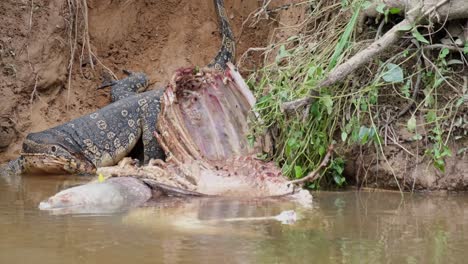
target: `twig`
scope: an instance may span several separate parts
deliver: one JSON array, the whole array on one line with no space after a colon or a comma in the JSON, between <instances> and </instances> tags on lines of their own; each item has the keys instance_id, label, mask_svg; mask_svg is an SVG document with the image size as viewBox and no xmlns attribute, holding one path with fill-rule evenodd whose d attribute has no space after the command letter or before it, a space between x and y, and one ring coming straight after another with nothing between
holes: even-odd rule
<instances>
[{"instance_id":1,"label":"twig","mask_svg":"<svg viewBox=\"0 0 468 264\"><path fill-rule=\"evenodd\" d=\"M422 48L429 50L439 49L443 49L445 48L449 50L449 51L456 52L463 52L463 50L462 48L455 45L437 44L433 44L431 45L427 45Z\"/></svg>"},{"instance_id":2,"label":"twig","mask_svg":"<svg viewBox=\"0 0 468 264\"><path fill-rule=\"evenodd\" d=\"M26 53L29 66L32 72L36 75L37 75L35 68L30 59L29 48L29 42L32 30L32 22L34 6L34 0L31 0L31 8L29 20L29 25L27 37L26 44Z\"/></svg>"},{"instance_id":3,"label":"twig","mask_svg":"<svg viewBox=\"0 0 468 264\"><path fill-rule=\"evenodd\" d=\"M282 10L286 10L290 8L291 7L293 7L305 4L306 3L307 5L307 1L302 1L304 2L294 3L290 3L279 6L275 8L268 9L267 8L265 12L268 13L273 13Z\"/></svg>"},{"instance_id":4,"label":"twig","mask_svg":"<svg viewBox=\"0 0 468 264\"><path fill-rule=\"evenodd\" d=\"M468 76L463 76L463 82L464 80L463 85L463 90L461 91L465 91L468 90Z\"/></svg>"},{"instance_id":5,"label":"twig","mask_svg":"<svg viewBox=\"0 0 468 264\"><path fill-rule=\"evenodd\" d=\"M385 23L385 19L382 19L381 23L380 23L378 28L376 34L374 41L378 40L379 39L383 29L383 27Z\"/></svg>"},{"instance_id":6,"label":"twig","mask_svg":"<svg viewBox=\"0 0 468 264\"><path fill-rule=\"evenodd\" d=\"M38 75L36 72L35 77L35 82L33 90L30 97L30 107L31 117L32 115L32 106L34 98L35 95L37 91Z\"/></svg>"},{"instance_id":7,"label":"twig","mask_svg":"<svg viewBox=\"0 0 468 264\"><path fill-rule=\"evenodd\" d=\"M92 69L94 70L94 64L92 60L92 56L90 44L89 30L88 17L88 11L87 0L83 0L83 8L82 6L83 14L83 18L85 26L84 31L85 40L88 51L88 55L89 61L90 64Z\"/></svg>"},{"instance_id":8,"label":"twig","mask_svg":"<svg viewBox=\"0 0 468 264\"><path fill-rule=\"evenodd\" d=\"M303 183L309 181L313 181L317 179L319 175L319 171L323 168L327 166L333 153L334 146L335 145L331 144L328 149L327 153L320 164L315 170L310 173L305 177L297 180L293 180L288 182L288 186L290 184L296 184Z\"/></svg>"},{"instance_id":9,"label":"twig","mask_svg":"<svg viewBox=\"0 0 468 264\"><path fill-rule=\"evenodd\" d=\"M114 73L114 72L104 65L95 54L91 51L91 54L101 66L109 72L115 80L118 80L118 78Z\"/></svg>"},{"instance_id":10,"label":"twig","mask_svg":"<svg viewBox=\"0 0 468 264\"><path fill-rule=\"evenodd\" d=\"M32 21L34 6L34 0L31 0L31 8L29 20L29 26L28 35L30 34L32 27Z\"/></svg>"},{"instance_id":11,"label":"twig","mask_svg":"<svg viewBox=\"0 0 468 264\"><path fill-rule=\"evenodd\" d=\"M416 101L417 96L419 92L421 81L422 80L421 57L419 57L418 62L418 72L416 82L414 86L413 92L412 94L411 101L405 106L403 108L397 115L386 122L385 125L386 126L392 123L407 113L415 103Z\"/></svg>"},{"instance_id":12,"label":"twig","mask_svg":"<svg viewBox=\"0 0 468 264\"><path fill-rule=\"evenodd\" d=\"M270 4L271 0L264 0L261 7L260 7L249 14L247 18L243 21L241 28L241 34L242 32L244 27L247 22L251 17L256 19L248 26L253 27L260 21L260 19L259 17L263 12L268 19L267 6Z\"/></svg>"},{"instance_id":13,"label":"twig","mask_svg":"<svg viewBox=\"0 0 468 264\"><path fill-rule=\"evenodd\" d=\"M78 15L78 2L75 2L76 6L73 5L73 0L67 0L68 4L70 16L69 31L70 58L68 66L68 78L66 107L68 110L69 106L69 102L71 91L71 81L73 65L75 52L77 43L76 44L77 39L78 23L77 25ZM73 32L75 33L73 37Z\"/></svg>"},{"instance_id":14,"label":"twig","mask_svg":"<svg viewBox=\"0 0 468 264\"><path fill-rule=\"evenodd\" d=\"M398 114L396 118L397 119L399 118L408 112L408 111L414 104L416 100L416 98L419 92L422 75L419 64L418 63L418 67L420 71L418 73L416 82L414 88L411 100L411 102L406 105Z\"/></svg>"},{"instance_id":15,"label":"twig","mask_svg":"<svg viewBox=\"0 0 468 264\"><path fill-rule=\"evenodd\" d=\"M408 154L413 157L416 157L416 155L411 152L406 148L403 145L399 144L393 132L392 133L393 137L390 137L393 142L393 144L397 145L399 147Z\"/></svg>"},{"instance_id":16,"label":"twig","mask_svg":"<svg viewBox=\"0 0 468 264\"><path fill-rule=\"evenodd\" d=\"M425 54L423 49L421 53L424 60L428 62L428 64L430 64L434 70L441 78L446 83L448 87L452 88L455 93L459 93L458 88L453 85L453 84L449 82L445 76L443 75L438 66L433 63Z\"/></svg>"},{"instance_id":17,"label":"twig","mask_svg":"<svg viewBox=\"0 0 468 264\"><path fill-rule=\"evenodd\" d=\"M34 0L31 0L31 7L29 19L29 25L27 37L28 39L26 45L26 53L29 66L31 70L34 75L35 82L34 85L33 90L30 96L30 116L32 116L32 105L34 100L34 96L35 96L37 92L38 74L35 68L30 59L29 49L29 45L28 43L30 39L32 30L32 25L34 6Z\"/></svg>"}]
</instances>

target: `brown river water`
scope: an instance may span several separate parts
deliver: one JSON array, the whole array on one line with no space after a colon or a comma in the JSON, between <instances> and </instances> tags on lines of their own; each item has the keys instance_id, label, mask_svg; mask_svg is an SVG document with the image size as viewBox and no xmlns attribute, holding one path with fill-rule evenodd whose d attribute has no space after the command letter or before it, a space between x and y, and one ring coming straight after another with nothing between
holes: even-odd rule
<instances>
[{"instance_id":1,"label":"brown river water","mask_svg":"<svg viewBox=\"0 0 468 264\"><path fill-rule=\"evenodd\" d=\"M47 177L30 176L10 180L0 179L0 263L323 263L468 263L468 194L400 194L396 192L324 192L314 193L313 208L301 208L294 204L285 201L257 200L212 199L178 200L171 199L153 203L152 206L137 208L124 212L117 212L59 215L37 210L38 203L65 187L76 184L83 180L66 177ZM256 220L252 217L272 216L291 209L297 212L299 220L290 226L273 220Z\"/></svg>"}]
</instances>

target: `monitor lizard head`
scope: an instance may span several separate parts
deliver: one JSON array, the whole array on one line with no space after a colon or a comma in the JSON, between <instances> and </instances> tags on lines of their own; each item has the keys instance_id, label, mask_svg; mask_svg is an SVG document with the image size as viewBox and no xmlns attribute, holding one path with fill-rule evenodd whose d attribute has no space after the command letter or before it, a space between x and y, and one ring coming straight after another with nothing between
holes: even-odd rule
<instances>
[{"instance_id":1,"label":"monitor lizard head","mask_svg":"<svg viewBox=\"0 0 468 264\"><path fill-rule=\"evenodd\" d=\"M32 133L27 136L23 143L22 151L21 155L24 160L24 172L31 173L54 173L58 174L63 173L87 173L92 174L95 172L96 168L94 164L86 158L75 142L69 137L58 131L52 129L36 133Z\"/></svg>"}]
</instances>

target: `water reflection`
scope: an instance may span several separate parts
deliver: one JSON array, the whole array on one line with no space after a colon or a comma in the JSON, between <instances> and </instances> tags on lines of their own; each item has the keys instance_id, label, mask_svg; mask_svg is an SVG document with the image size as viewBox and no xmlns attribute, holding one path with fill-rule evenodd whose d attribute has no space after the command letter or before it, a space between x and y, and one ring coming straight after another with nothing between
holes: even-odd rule
<instances>
[{"instance_id":1,"label":"water reflection","mask_svg":"<svg viewBox=\"0 0 468 264\"><path fill-rule=\"evenodd\" d=\"M36 210L38 203L62 189L66 185L74 185L87 180L82 178L48 177L26 177L17 179L16 183L0 181L0 263L93 263L100 262L127 263L285 263L465 263L468 232L468 194L443 195L415 194L402 196L398 193L376 192L328 192L314 193L314 208L302 209L292 203L269 200L199 199L172 199L156 201L144 208L137 208L124 213L101 216L80 217L75 215L56 216ZM293 225L283 225L275 220L249 221L248 218L277 215L282 211L295 209L301 218ZM242 218L246 221L224 221L233 218Z\"/></svg>"}]
</instances>

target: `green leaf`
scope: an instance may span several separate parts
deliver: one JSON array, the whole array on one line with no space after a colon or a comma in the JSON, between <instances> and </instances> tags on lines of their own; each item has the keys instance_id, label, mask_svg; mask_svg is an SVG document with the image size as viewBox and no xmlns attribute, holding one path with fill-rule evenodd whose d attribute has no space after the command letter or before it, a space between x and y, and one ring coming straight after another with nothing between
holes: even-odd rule
<instances>
[{"instance_id":1,"label":"green leaf","mask_svg":"<svg viewBox=\"0 0 468 264\"><path fill-rule=\"evenodd\" d=\"M290 157L291 155L291 147L288 143L287 145L286 143L285 150L286 157Z\"/></svg>"},{"instance_id":2,"label":"green leaf","mask_svg":"<svg viewBox=\"0 0 468 264\"><path fill-rule=\"evenodd\" d=\"M314 76L316 72L317 68L316 66L313 66L309 67L309 68L307 72L308 77L314 77Z\"/></svg>"},{"instance_id":3,"label":"green leaf","mask_svg":"<svg viewBox=\"0 0 468 264\"><path fill-rule=\"evenodd\" d=\"M440 86L445 80L443 77L441 78L436 79L435 83L434 81L434 86L432 87L436 88Z\"/></svg>"},{"instance_id":4,"label":"green leaf","mask_svg":"<svg viewBox=\"0 0 468 264\"><path fill-rule=\"evenodd\" d=\"M366 9L370 7L372 4L370 1L366 1L362 3L362 9Z\"/></svg>"},{"instance_id":5,"label":"green leaf","mask_svg":"<svg viewBox=\"0 0 468 264\"><path fill-rule=\"evenodd\" d=\"M393 7L389 9L390 14L399 14L401 11L401 9L399 8Z\"/></svg>"},{"instance_id":6,"label":"green leaf","mask_svg":"<svg viewBox=\"0 0 468 264\"><path fill-rule=\"evenodd\" d=\"M406 98L410 98L410 82L412 81L408 80L400 89L400 90L405 97Z\"/></svg>"},{"instance_id":7,"label":"green leaf","mask_svg":"<svg viewBox=\"0 0 468 264\"><path fill-rule=\"evenodd\" d=\"M287 145L291 147L294 147L295 146L297 142L296 138L291 138L287 141Z\"/></svg>"},{"instance_id":8,"label":"green leaf","mask_svg":"<svg viewBox=\"0 0 468 264\"><path fill-rule=\"evenodd\" d=\"M416 128L416 120L414 116L412 116L407 122L407 128L409 132L414 132Z\"/></svg>"},{"instance_id":9,"label":"green leaf","mask_svg":"<svg viewBox=\"0 0 468 264\"><path fill-rule=\"evenodd\" d=\"M375 127L370 127L368 130L369 138L373 138L376 134L376 132Z\"/></svg>"},{"instance_id":10,"label":"green leaf","mask_svg":"<svg viewBox=\"0 0 468 264\"><path fill-rule=\"evenodd\" d=\"M437 117L436 112L433 110L429 110L425 116L426 122L431 123L436 121Z\"/></svg>"},{"instance_id":11,"label":"green leaf","mask_svg":"<svg viewBox=\"0 0 468 264\"><path fill-rule=\"evenodd\" d=\"M426 39L424 37L416 28L413 28L412 33L413 37L414 37L420 42L424 43L429 44L429 41Z\"/></svg>"},{"instance_id":12,"label":"green leaf","mask_svg":"<svg viewBox=\"0 0 468 264\"><path fill-rule=\"evenodd\" d=\"M409 51L410 50L406 49L404 50L402 55L405 57L407 57L409 53Z\"/></svg>"},{"instance_id":13,"label":"green leaf","mask_svg":"<svg viewBox=\"0 0 468 264\"><path fill-rule=\"evenodd\" d=\"M369 135L369 129L367 127L363 126L361 126L359 132L359 138L360 142L362 145L366 143L367 143Z\"/></svg>"},{"instance_id":14,"label":"green leaf","mask_svg":"<svg viewBox=\"0 0 468 264\"><path fill-rule=\"evenodd\" d=\"M376 10L378 13L383 14L385 13L384 8L385 10L386 6L384 3L379 3L381 4L377 5Z\"/></svg>"},{"instance_id":15,"label":"green leaf","mask_svg":"<svg viewBox=\"0 0 468 264\"><path fill-rule=\"evenodd\" d=\"M402 68L397 65L392 63L388 63L386 66L386 72L383 73L382 77L384 80L385 81L389 83L398 83L403 82L404 78L403 72Z\"/></svg>"},{"instance_id":16,"label":"green leaf","mask_svg":"<svg viewBox=\"0 0 468 264\"><path fill-rule=\"evenodd\" d=\"M422 140L422 135L418 134L415 134L412 138L411 136L411 140L416 141Z\"/></svg>"},{"instance_id":17,"label":"green leaf","mask_svg":"<svg viewBox=\"0 0 468 264\"><path fill-rule=\"evenodd\" d=\"M445 172L445 161L442 159L438 159L434 161L434 166L442 172Z\"/></svg>"},{"instance_id":18,"label":"green leaf","mask_svg":"<svg viewBox=\"0 0 468 264\"><path fill-rule=\"evenodd\" d=\"M466 42L463 50L463 52L466 56L468 53L468 42Z\"/></svg>"},{"instance_id":19,"label":"green leaf","mask_svg":"<svg viewBox=\"0 0 468 264\"><path fill-rule=\"evenodd\" d=\"M326 150L326 148L322 145L321 145L318 150L319 155L322 156L325 154Z\"/></svg>"},{"instance_id":20,"label":"green leaf","mask_svg":"<svg viewBox=\"0 0 468 264\"><path fill-rule=\"evenodd\" d=\"M321 103L326 107L328 115L329 113L330 115L333 111L333 101L330 95L325 95L320 98Z\"/></svg>"},{"instance_id":21,"label":"green leaf","mask_svg":"<svg viewBox=\"0 0 468 264\"><path fill-rule=\"evenodd\" d=\"M441 154L442 157L448 156L449 157L453 156L452 155L452 153L450 149L446 146L444 146L443 151Z\"/></svg>"},{"instance_id":22,"label":"green leaf","mask_svg":"<svg viewBox=\"0 0 468 264\"><path fill-rule=\"evenodd\" d=\"M440 153L439 149L434 146L433 150L433 154L436 159L440 159L441 156Z\"/></svg>"},{"instance_id":23,"label":"green leaf","mask_svg":"<svg viewBox=\"0 0 468 264\"><path fill-rule=\"evenodd\" d=\"M281 45L275 60L276 60L277 63L281 61L283 58L291 56L291 53L290 52L286 50L285 45Z\"/></svg>"},{"instance_id":24,"label":"green leaf","mask_svg":"<svg viewBox=\"0 0 468 264\"><path fill-rule=\"evenodd\" d=\"M434 104L435 100L433 94L432 95L430 86L428 86L423 90L424 96L425 94L424 105L426 107L430 107Z\"/></svg>"},{"instance_id":25,"label":"green leaf","mask_svg":"<svg viewBox=\"0 0 468 264\"><path fill-rule=\"evenodd\" d=\"M335 182L338 186L342 186L345 181L345 178L339 175L334 175L333 178Z\"/></svg>"},{"instance_id":26,"label":"green leaf","mask_svg":"<svg viewBox=\"0 0 468 264\"><path fill-rule=\"evenodd\" d=\"M285 45L281 45L279 51L279 55L282 57L288 56L291 54L286 50Z\"/></svg>"},{"instance_id":27,"label":"green leaf","mask_svg":"<svg viewBox=\"0 0 468 264\"><path fill-rule=\"evenodd\" d=\"M440 59L444 59L449 53L449 49L445 47L446 48L444 48L440 51L439 56Z\"/></svg>"},{"instance_id":28,"label":"green leaf","mask_svg":"<svg viewBox=\"0 0 468 264\"><path fill-rule=\"evenodd\" d=\"M354 12L344 31L341 35L337 45L336 46L333 53L328 66L326 70L330 70L334 68L337 64L341 56L342 56L346 46L349 45L349 40L350 40L355 29L355 25L357 24L361 12ZM362 9L362 4L361 7Z\"/></svg>"},{"instance_id":29,"label":"green leaf","mask_svg":"<svg viewBox=\"0 0 468 264\"><path fill-rule=\"evenodd\" d=\"M368 110L368 106L367 102L363 100L364 101L361 101L360 107L362 111L366 111Z\"/></svg>"},{"instance_id":30,"label":"green leaf","mask_svg":"<svg viewBox=\"0 0 468 264\"><path fill-rule=\"evenodd\" d=\"M341 138L343 142L346 142L346 140L348 136L348 134L347 133L343 131L341 134Z\"/></svg>"},{"instance_id":31,"label":"green leaf","mask_svg":"<svg viewBox=\"0 0 468 264\"><path fill-rule=\"evenodd\" d=\"M255 136L251 134L247 135L247 140L250 147L253 147L255 143Z\"/></svg>"},{"instance_id":32,"label":"green leaf","mask_svg":"<svg viewBox=\"0 0 468 264\"><path fill-rule=\"evenodd\" d=\"M343 175L342 174L344 170L344 160L341 158L337 158L333 160L331 164L331 168L339 175Z\"/></svg>"},{"instance_id":33,"label":"green leaf","mask_svg":"<svg viewBox=\"0 0 468 264\"><path fill-rule=\"evenodd\" d=\"M303 175L303 171L301 166L296 165L294 168L295 173L295 177L297 178L301 178Z\"/></svg>"},{"instance_id":34,"label":"green leaf","mask_svg":"<svg viewBox=\"0 0 468 264\"><path fill-rule=\"evenodd\" d=\"M263 160L267 160L268 156L268 154L266 153L260 154L262 153L258 153L256 156L257 159Z\"/></svg>"},{"instance_id":35,"label":"green leaf","mask_svg":"<svg viewBox=\"0 0 468 264\"><path fill-rule=\"evenodd\" d=\"M398 29L398 31L402 31L406 32L412 30L413 28L413 26L411 25L403 25L402 27L401 25Z\"/></svg>"}]
</instances>

